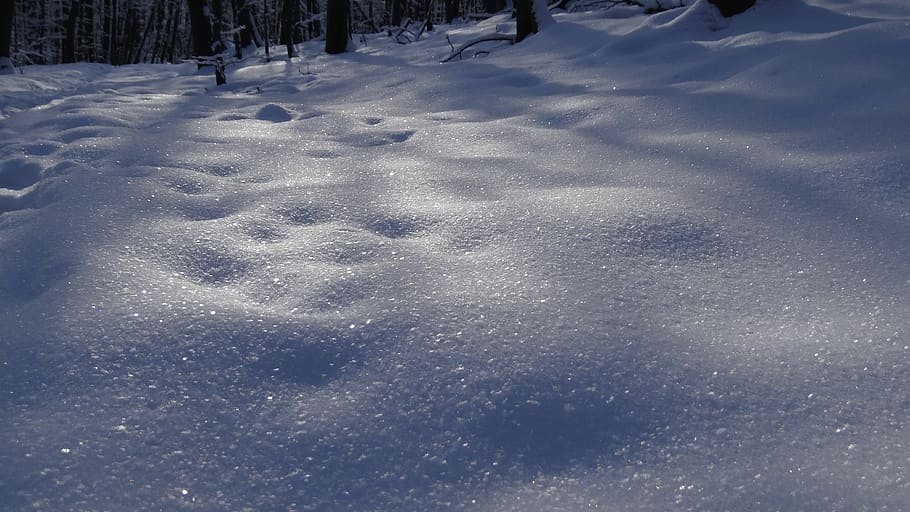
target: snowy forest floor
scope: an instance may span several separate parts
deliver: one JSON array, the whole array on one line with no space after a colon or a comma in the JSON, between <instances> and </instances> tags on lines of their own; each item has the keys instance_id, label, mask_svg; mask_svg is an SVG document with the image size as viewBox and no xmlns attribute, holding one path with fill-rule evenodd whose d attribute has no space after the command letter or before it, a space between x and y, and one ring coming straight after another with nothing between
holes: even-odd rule
<instances>
[{"instance_id":1,"label":"snowy forest floor","mask_svg":"<svg viewBox=\"0 0 910 512\"><path fill-rule=\"evenodd\" d=\"M3 510L499 510L905 510L910 500L910 109L910 8L901 0L766 0L744 15L725 21L700 0L689 7L646 17L627 9L556 15L556 25L516 46L495 44L487 57L439 64L450 46L510 25L504 16L473 25L443 26L414 44L399 45L381 35L369 36L356 52L331 57L309 42L299 59L250 60L230 67L225 87L191 65L31 67L0 79L0 497Z\"/></svg>"}]
</instances>

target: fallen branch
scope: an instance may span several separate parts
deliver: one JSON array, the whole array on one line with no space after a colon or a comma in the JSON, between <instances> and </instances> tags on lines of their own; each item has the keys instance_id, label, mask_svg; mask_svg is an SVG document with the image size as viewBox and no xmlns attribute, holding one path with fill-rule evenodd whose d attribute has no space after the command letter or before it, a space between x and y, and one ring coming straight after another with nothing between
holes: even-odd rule
<instances>
[{"instance_id":1,"label":"fallen branch","mask_svg":"<svg viewBox=\"0 0 910 512\"><path fill-rule=\"evenodd\" d=\"M450 43L453 47L452 53L442 60L441 63L446 63L457 57L461 58L463 52L467 49L474 45L485 42L506 41L510 44L515 44L515 35L503 35L495 34L493 35L483 36L467 42L456 48Z\"/></svg>"}]
</instances>

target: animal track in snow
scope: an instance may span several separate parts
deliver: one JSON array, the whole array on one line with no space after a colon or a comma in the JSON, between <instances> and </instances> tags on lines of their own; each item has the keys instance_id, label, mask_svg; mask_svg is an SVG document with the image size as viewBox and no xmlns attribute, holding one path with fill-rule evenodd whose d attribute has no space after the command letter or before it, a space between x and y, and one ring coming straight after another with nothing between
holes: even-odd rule
<instances>
[{"instance_id":1,"label":"animal track in snow","mask_svg":"<svg viewBox=\"0 0 910 512\"><path fill-rule=\"evenodd\" d=\"M343 329L315 326L308 330L305 338L288 335L266 346L254 361L246 364L246 370L254 377L306 386L322 386L338 378L348 365L354 364L362 358L365 345L364 333L358 332L353 333Z\"/></svg>"},{"instance_id":2,"label":"animal track in snow","mask_svg":"<svg viewBox=\"0 0 910 512\"><path fill-rule=\"evenodd\" d=\"M237 168L230 165L208 165L194 169L198 172L218 177L231 177L239 175L242 172Z\"/></svg>"},{"instance_id":3,"label":"animal track in snow","mask_svg":"<svg viewBox=\"0 0 910 512\"><path fill-rule=\"evenodd\" d=\"M307 226L327 222L331 220L333 213L332 211L319 205L306 204L304 205L294 205L281 208L276 211L276 214L288 222L292 224Z\"/></svg>"},{"instance_id":4,"label":"animal track in snow","mask_svg":"<svg viewBox=\"0 0 910 512\"><path fill-rule=\"evenodd\" d=\"M423 233L429 226L433 224L431 220L405 216L401 217L396 217L390 216L373 219L366 223L365 227L376 234L384 237L393 239L417 236Z\"/></svg>"},{"instance_id":5,"label":"animal track in snow","mask_svg":"<svg viewBox=\"0 0 910 512\"><path fill-rule=\"evenodd\" d=\"M288 237L287 233L275 226L264 223L250 223L241 226L240 230L248 236L257 241L265 243L277 242Z\"/></svg>"},{"instance_id":6,"label":"animal track in snow","mask_svg":"<svg viewBox=\"0 0 910 512\"><path fill-rule=\"evenodd\" d=\"M41 178L42 167L36 163L17 158L5 161L0 163L0 188L15 190L21 190L29 187L37 183Z\"/></svg>"},{"instance_id":7,"label":"animal track in snow","mask_svg":"<svg viewBox=\"0 0 910 512\"><path fill-rule=\"evenodd\" d=\"M317 250L318 259L323 260L327 260L340 265L352 265L364 263L374 260L379 257L382 246L369 241L357 239L350 239L348 240L333 240L320 246Z\"/></svg>"},{"instance_id":8,"label":"animal track in snow","mask_svg":"<svg viewBox=\"0 0 910 512\"><path fill-rule=\"evenodd\" d=\"M199 283L216 286L229 284L249 273L252 267L251 263L240 257L231 254L224 249L198 244L187 248L177 254L175 262L181 274Z\"/></svg>"},{"instance_id":9,"label":"animal track in snow","mask_svg":"<svg viewBox=\"0 0 910 512\"><path fill-rule=\"evenodd\" d=\"M635 219L618 227L614 236L620 253L629 256L640 256L681 260L692 260L707 259L734 255L736 251L736 244L719 230L693 220L681 219Z\"/></svg>"},{"instance_id":10,"label":"animal track in snow","mask_svg":"<svg viewBox=\"0 0 910 512\"><path fill-rule=\"evenodd\" d=\"M232 114L226 114L216 118L220 121L237 121L251 119L247 116L242 114L230 113Z\"/></svg>"},{"instance_id":11,"label":"animal track in snow","mask_svg":"<svg viewBox=\"0 0 910 512\"><path fill-rule=\"evenodd\" d=\"M22 146L22 151L28 155L37 156L45 156L50 155L61 148L61 143L54 141L37 141Z\"/></svg>"},{"instance_id":12,"label":"animal track in snow","mask_svg":"<svg viewBox=\"0 0 910 512\"><path fill-rule=\"evenodd\" d=\"M377 125L382 123L384 119L377 117L367 117L363 119L364 123L371 126Z\"/></svg>"},{"instance_id":13,"label":"animal track in snow","mask_svg":"<svg viewBox=\"0 0 910 512\"><path fill-rule=\"evenodd\" d=\"M166 187L188 195L199 195L206 192L206 186L200 181L185 177L178 177L176 178L166 179L163 183Z\"/></svg>"},{"instance_id":14,"label":"animal track in snow","mask_svg":"<svg viewBox=\"0 0 910 512\"><path fill-rule=\"evenodd\" d=\"M306 154L314 158L323 159L333 159L341 157L343 155L329 150L317 149L306 151Z\"/></svg>"},{"instance_id":15,"label":"animal track in snow","mask_svg":"<svg viewBox=\"0 0 910 512\"><path fill-rule=\"evenodd\" d=\"M183 207L180 214L186 219L192 221L204 221L215 220L229 217L237 212L237 209L228 205L217 203L207 203Z\"/></svg>"},{"instance_id":16,"label":"animal track in snow","mask_svg":"<svg viewBox=\"0 0 910 512\"><path fill-rule=\"evenodd\" d=\"M338 141L356 147L374 147L402 143L410 139L416 132L412 130L406 130L402 131L397 131L372 134L374 133L353 134L342 138Z\"/></svg>"}]
</instances>

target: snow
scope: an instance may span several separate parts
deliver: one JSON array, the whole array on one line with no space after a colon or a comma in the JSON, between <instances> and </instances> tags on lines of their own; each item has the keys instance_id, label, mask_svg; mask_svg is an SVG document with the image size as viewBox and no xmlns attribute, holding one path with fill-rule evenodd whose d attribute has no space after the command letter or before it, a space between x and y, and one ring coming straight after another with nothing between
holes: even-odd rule
<instances>
[{"instance_id":1,"label":"snow","mask_svg":"<svg viewBox=\"0 0 910 512\"><path fill-rule=\"evenodd\" d=\"M322 55L320 42L303 45L302 58L230 65L225 87L191 65L26 67L23 75L0 76L0 291L0 501L7 510L899 510L909 502L910 298L910 67L910 8L902 0L768 0L728 21L701 0L651 17L618 9L554 15L556 23L518 45L491 44L489 56L440 64L451 46L504 28L501 16L475 25L442 26L409 46L369 34L355 53Z\"/></svg>"}]
</instances>

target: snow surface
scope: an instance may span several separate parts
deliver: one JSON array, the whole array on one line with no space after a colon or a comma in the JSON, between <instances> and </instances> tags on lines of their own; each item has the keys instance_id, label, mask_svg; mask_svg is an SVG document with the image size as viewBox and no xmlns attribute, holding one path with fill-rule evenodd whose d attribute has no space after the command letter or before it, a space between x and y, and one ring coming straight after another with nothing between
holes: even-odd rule
<instances>
[{"instance_id":1,"label":"snow surface","mask_svg":"<svg viewBox=\"0 0 910 512\"><path fill-rule=\"evenodd\" d=\"M5 510L358 510L656 510L815 511L906 510L910 501L910 145L910 6L903 0L768 0L728 21L702 1L649 17L622 9L555 15L557 23L515 47L491 42L488 57L438 64L454 44L510 27L502 16L476 25L443 26L410 46L369 35L354 54L321 55L319 41L303 46L303 58L231 65L226 87L188 65L30 67L0 79L0 506Z\"/></svg>"}]
</instances>

